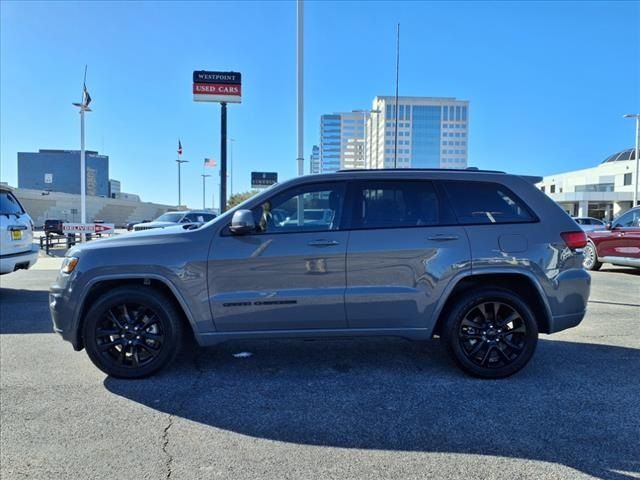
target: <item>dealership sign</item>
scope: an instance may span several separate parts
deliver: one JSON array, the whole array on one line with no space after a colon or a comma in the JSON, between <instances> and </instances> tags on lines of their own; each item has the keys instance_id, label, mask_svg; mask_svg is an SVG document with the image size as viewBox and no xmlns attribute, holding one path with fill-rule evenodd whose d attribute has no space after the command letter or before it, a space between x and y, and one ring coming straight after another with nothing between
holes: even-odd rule
<instances>
[{"instance_id":1,"label":"dealership sign","mask_svg":"<svg viewBox=\"0 0 640 480\"><path fill-rule=\"evenodd\" d=\"M251 184L252 188L262 188L267 187L274 184L278 182L278 177L277 172L251 172Z\"/></svg>"},{"instance_id":2,"label":"dealership sign","mask_svg":"<svg viewBox=\"0 0 640 480\"><path fill-rule=\"evenodd\" d=\"M114 233L115 224L93 223L86 224L78 223L62 223L62 229L63 233L85 233L106 234L110 234Z\"/></svg>"},{"instance_id":3,"label":"dealership sign","mask_svg":"<svg viewBox=\"0 0 640 480\"><path fill-rule=\"evenodd\" d=\"M235 103L241 103L241 74L236 72L193 71L193 89L194 101L206 102Z\"/></svg>"}]
</instances>

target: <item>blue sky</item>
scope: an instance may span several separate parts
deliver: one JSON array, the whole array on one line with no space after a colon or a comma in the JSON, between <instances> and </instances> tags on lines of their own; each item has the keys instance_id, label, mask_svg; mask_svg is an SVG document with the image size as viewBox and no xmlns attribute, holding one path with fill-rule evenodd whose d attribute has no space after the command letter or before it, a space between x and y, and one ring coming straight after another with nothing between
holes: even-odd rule
<instances>
[{"instance_id":1,"label":"blue sky","mask_svg":"<svg viewBox=\"0 0 640 480\"><path fill-rule=\"evenodd\" d=\"M176 144L180 137L188 163L183 168L183 198L191 207L201 207L201 176L204 157L219 158L220 143L219 106L192 101L191 82L193 69L235 70L243 73L243 104L229 106L229 134L234 140L234 192L249 189L251 170L277 170L283 179L296 174L295 2L0 2L0 113L1 179L16 186L16 152L48 148L79 149L79 119L70 103L79 100L84 66L89 65L87 81L94 111L87 116L87 147L110 155L110 177L121 180L123 191L139 193L145 201L177 203ZM477 167L540 175L595 165L609 154L634 144L634 125L621 114L640 111L640 2L330 2L308 1L305 6L305 158L318 141L320 114L370 107L373 96L394 94L396 22L401 24L400 95L456 97L470 101L469 164Z\"/></svg>"}]
</instances>

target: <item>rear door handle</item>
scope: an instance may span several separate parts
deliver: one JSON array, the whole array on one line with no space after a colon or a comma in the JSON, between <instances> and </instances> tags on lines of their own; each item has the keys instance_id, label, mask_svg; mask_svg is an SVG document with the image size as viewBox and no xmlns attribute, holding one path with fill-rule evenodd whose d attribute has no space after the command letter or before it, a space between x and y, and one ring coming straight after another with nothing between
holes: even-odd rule
<instances>
[{"instance_id":1,"label":"rear door handle","mask_svg":"<svg viewBox=\"0 0 640 480\"><path fill-rule=\"evenodd\" d=\"M309 247L310 246L319 247L334 246L339 244L340 243L334 240L318 239L320 240L315 240L308 242Z\"/></svg>"},{"instance_id":2,"label":"rear door handle","mask_svg":"<svg viewBox=\"0 0 640 480\"><path fill-rule=\"evenodd\" d=\"M459 239L459 236L455 235L438 234L436 235L430 236L429 235L428 240L437 241L450 241Z\"/></svg>"}]
</instances>

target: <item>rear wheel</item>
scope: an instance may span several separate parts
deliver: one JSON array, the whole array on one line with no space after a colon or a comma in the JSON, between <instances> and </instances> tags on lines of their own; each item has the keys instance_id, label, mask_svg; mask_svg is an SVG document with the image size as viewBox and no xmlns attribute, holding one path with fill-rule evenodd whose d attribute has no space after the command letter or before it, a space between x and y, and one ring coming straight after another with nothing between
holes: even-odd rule
<instances>
[{"instance_id":1,"label":"rear wheel","mask_svg":"<svg viewBox=\"0 0 640 480\"><path fill-rule=\"evenodd\" d=\"M443 337L456 363L467 373L482 378L504 378L517 372L525 366L533 355L537 344L538 330L535 319L529 307L516 295L508 290L488 288L467 293L460 298L446 321Z\"/></svg>"},{"instance_id":2,"label":"rear wheel","mask_svg":"<svg viewBox=\"0 0 640 480\"><path fill-rule=\"evenodd\" d=\"M584 259L583 262L583 267L587 270L591 271L595 271L599 270L602 265L602 263L598 261L597 250L594 244L589 240L583 250Z\"/></svg>"},{"instance_id":3,"label":"rear wheel","mask_svg":"<svg viewBox=\"0 0 640 480\"><path fill-rule=\"evenodd\" d=\"M123 378L139 378L151 375L166 366L175 358L181 341L182 331L179 314L174 305L157 291L146 287L131 287L120 287L100 297L90 308L84 320L83 334L85 347L90 358L97 367L111 376Z\"/></svg>"}]
</instances>

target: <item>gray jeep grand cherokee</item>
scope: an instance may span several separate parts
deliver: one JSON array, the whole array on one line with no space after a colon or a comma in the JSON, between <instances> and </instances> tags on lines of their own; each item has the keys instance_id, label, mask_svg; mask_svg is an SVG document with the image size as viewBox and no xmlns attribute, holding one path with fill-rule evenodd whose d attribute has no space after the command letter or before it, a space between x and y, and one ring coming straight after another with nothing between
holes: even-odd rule
<instances>
[{"instance_id":1,"label":"gray jeep grand cherokee","mask_svg":"<svg viewBox=\"0 0 640 480\"><path fill-rule=\"evenodd\" d=\"M145 377L173 361L185 333L192 334L200 345L211 345L231 339L387 335L419 340L439 335L460 367L472 375L488 378L506 377L520 370L534 354L539 333L553 333L578 325L584 316L590 289L590 276L582 267L585 234L563 210L533 185L531 179L499 172L430 170L357 171L300 177L274 186L197 229L180 226L140 232L91 242L70 250L50 294L50 308L55 330L77 350L84 348L97 367L114 377Z\"/></svg>"}]
</instances>

